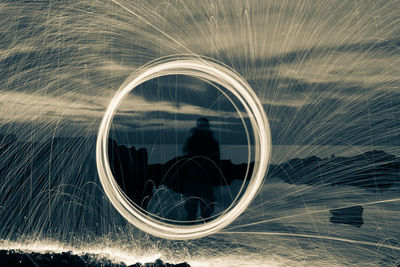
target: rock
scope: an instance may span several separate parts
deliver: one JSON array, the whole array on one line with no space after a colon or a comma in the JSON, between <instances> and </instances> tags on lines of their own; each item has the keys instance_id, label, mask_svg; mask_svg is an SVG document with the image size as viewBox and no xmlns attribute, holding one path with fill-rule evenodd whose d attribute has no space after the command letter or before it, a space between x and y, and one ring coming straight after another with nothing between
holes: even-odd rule
<instances>
[{"instance_id":1,"label":"rock","mask_svg":"<svg viewBox=\"0 0 400 267\"><path fill-rule=\"evenodd\" d=\"M25 253L12 250L11 251L1 250L0 253L0 261L3 266L33 266L31 267L40 266L75 266L79 267L96 266L96 262L92 261L87 261L88 257L83 257L76 255L71 254L71 252L56 253L54 254L50 253L46 253L42 254L37 252ZM104 262L98 262L99 265L100 263L104 266L122 266L120 265L113 265L110 261Z\"/></svg>"},{"instance_id":2,"label":"rock","mask_svg":"<svg viewBox=\"0 0 400 267\"><path fill-rule=\"evenodd\" d=\"M347 185L376 190L387 190L395 183L400 180L400 158L389 154L385 152L373 150L362 154L349 157L334 157L321 159L315 156L302 159L297 158L278 165L270 165L268 177L276 177L288 183L293 184L322 185Z\"/></svg>"},{"instance_id":3,"label":"rock","mask_svg":"<svg viewBox=\"0 0 400 267\"><path fill-rule=\"evenodd\" d=\"M361 206L353 206L351 207L338 209L334 209L330 210L332 217L330 218L330 222L335 223L339 223L352 225L359 228L363 225L363 217L362 219L363 207Z\"/></svg>"},{"instance_id":4,"label":"rock","mask_svg":"<svg viewBox=\"0 0 400 267\"><path fill-rule=\"evenodd\" d=\"M151 263L146 263L143 265L137 263L133 265L128 266L130 267L190 267L190 265L188 263L184 262L185 263L174 264L164 263L161 259L157 259L155 262Z\"/></svg>"},{"instance_id":5,"label":"rock","mask_svg":"<svg viewBox=\"0 0 400 267\"><path fill-rule=\"evenodd\" d=\"M77 267L81 266L84 267L93 267L97 266L110 267L126 267L125 263L114 263L107 259L100 259L94 255L89 254L79 255L75 255L70 252L54 253L49 253L25 252L27 253L13 250L0 250L0 262L1 266L29 266L35 267L39 266L50 267L54 266ZM161 259L157 259L155 262L142 264L138 262L128 267L191 267L186 262L177 264L164 263Z\"/></svg>"}]
</instances>

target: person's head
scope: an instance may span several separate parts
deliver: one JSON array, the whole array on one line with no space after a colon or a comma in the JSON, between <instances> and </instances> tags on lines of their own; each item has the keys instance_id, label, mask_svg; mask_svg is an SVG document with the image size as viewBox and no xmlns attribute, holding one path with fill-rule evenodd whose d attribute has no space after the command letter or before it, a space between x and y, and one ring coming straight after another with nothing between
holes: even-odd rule
<instances>
[{"instance_id":1,"label":"person's head","mask_svg":"<svg viewBox=\"0 0 400 267\"><path fill-rule=\"evenodd\" d=\"M207 118L199 118L197 121L196 125L197 129L202 130L209 130L210 126L209 127L209 122Z\"/></svg>"}]
</instances>

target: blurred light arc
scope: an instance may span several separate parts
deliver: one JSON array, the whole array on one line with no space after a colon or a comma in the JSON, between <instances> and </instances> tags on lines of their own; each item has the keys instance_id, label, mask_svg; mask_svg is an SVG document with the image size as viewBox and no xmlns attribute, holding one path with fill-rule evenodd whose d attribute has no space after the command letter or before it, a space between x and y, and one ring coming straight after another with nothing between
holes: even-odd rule
<instances>
[{"instance_id":1,"label":"blurred light arc","mask_svg":"<svg viewBox=\"0 0 400 267\"><path fill-rule=\"evenodd\" d=\"M99 178L105 193L112 204L124 218L138 228L152 235L167 239L179 240L200 238L217 232L232 222L247 208L258 192L264 181L270 160L271 148L271 135L268 120L262 104L248 83L236 72L222 63L206 57L180 55L157 59L143 66L133 73L120 87L112 99L106 110L99 127L96 145L96 161ZM249 117L254 136L255 153L254 158L254 168L248 186L236 205L232 206L215 219L200 225L178 225L159 220L144 212L125 195L118 185L113 175L109 164L108 153L108 143L109 133L113 118L118 108L128 94L142 83L165 75L186 75L223 86L238 99L245 109Z\"/></svg>"}]
</instances>

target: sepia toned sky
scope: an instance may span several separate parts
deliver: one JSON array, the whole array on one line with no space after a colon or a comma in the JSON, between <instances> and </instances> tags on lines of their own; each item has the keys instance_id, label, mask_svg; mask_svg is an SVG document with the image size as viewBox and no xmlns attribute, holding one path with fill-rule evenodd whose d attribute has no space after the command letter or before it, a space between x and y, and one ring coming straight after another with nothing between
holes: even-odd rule
<instances>
[{"instance_id":1,"label":"sepia toned sky","mask_svg":"<svg viewBox=\"0 0 400 267\"><path fill-rule=\"evenodd\" d=\"M136 1L117 0L113 1L0 1L0 117L2 134L14 134L23 139L45 139L57 136L95 136L104 111L117 89L138 67L160 57L178 54L194 54L213 58L233 68L249 82L264 107L270 123L273 143L296 145L400 146L400 56L399 1ZM200 114L209 118L220 131L230 133L232 144L244 137L237 112L222 97L215 103L219 91L198 81L180 77L179 86L165 82L151 81L144 90L135 90L121 105L115 128L125 134L141 133L150 138L155 130L172 131L186 134Z\"/></svg>"}]
</instances>

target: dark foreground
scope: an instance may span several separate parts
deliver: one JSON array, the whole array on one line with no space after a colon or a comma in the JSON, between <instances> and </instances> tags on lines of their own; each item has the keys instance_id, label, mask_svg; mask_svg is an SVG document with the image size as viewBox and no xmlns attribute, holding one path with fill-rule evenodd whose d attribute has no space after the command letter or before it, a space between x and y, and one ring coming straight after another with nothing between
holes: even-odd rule
<instances>
[{"instance_id":1,"label":"dark foreground","mask_svg":"<svg viewBox=\"0 0 400 267\"><path fill-rule=\"evenodd\" d=\"M70 252L56 253L47 253L43 254L34 252L29 253L25 253L13 250L0 250L0 266L30 266L34 267L41 266L59 266L90 267L94 266L113 267L123 267L128 266L123 263L113 263L107 259L99 259L92 255L87 254L79 256L75 255ZM132 267L190 267L190 265L186 263L174 264L165 263L159 259L154 262L142 264L138 263L129 266Z\"/></svg>"}]
</instances>

